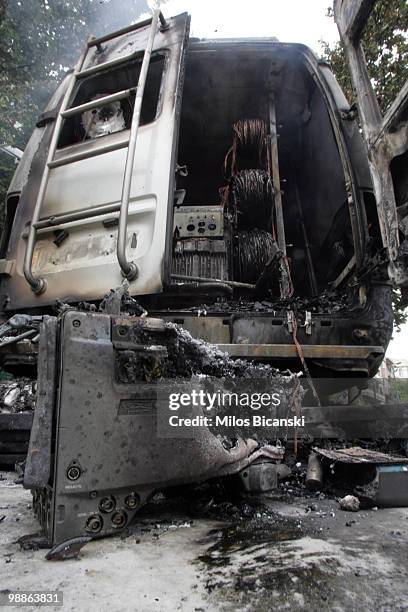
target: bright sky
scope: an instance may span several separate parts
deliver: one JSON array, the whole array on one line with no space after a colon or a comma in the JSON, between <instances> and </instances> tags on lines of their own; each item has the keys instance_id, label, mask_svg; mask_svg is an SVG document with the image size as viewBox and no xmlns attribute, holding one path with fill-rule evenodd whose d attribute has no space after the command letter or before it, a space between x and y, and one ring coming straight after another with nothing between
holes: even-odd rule
<instances>
[{"instance_id":1,"label":"bright sky","mask_svg":"<svg viewBox=\"0 0 408 612\"><path fill-rule=\"evenodd\" d=\"M232 37L276 37L282 42L301 42L311 47L319 53L319 40L323 39L331 43L338 40L338 33L333 19L326 16L327 8L332 5L332 0L253 0L246 2L235 0L170 0L162 6L163 14L169 16L188 11L191 16L191 35L199 38Z\"/></svg>"},{"instance_id":2,"label":"bright sky","mask_svg":"<svg viewBox=\"0 0 408 612\"><path fill-rule=\"evenodd\" d=\"M332 5L332 0L253 0L246 2L235 0L169 0L161 7L165 16L170 16L189 11L191 18L191 35L199 38L236 37L276 37L282 42L299 42L308 45L318 54L320 53L320 40L324 40L332 44L338 40L338 31L333 19L326 16L328 7ZM399 333L395 332L386 354L392 359L408 358L408 325L404 325Z\"/></svg>"},{"instance_id":3,"label":"bright sky","mask_svg":"<svg viewBox=\"0 0 408 612\"><path fill-rule=\"evenodd\" d=\"M393 338L391 341L386 356L393 360L404 359L408 359L408 324L406 324L401 327L401 332L394 332Z\"/></svg>"}]
</instances>

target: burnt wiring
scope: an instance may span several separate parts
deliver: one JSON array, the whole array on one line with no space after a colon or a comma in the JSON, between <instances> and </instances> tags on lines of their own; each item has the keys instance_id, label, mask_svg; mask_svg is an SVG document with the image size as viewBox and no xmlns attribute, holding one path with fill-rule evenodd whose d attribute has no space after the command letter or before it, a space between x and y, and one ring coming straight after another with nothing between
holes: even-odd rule
<instances>
[{"instance_id":1,"label":"burnt wiring","mask_svg":"<svg viewBox=\"0 0 408 612\"><path fill-rule=\"evenodd\" d=\"M292 327L292 336L299 358L301 362L309 385L313 395L315 398L319 406L321 406L321 402L315 387L308 367L305 359L302 347L298 340L297 335L297 321L295 313L291 309L288 314L290 318L290 322Z\"/></svg>"},{"instance_id":2,"label":"burnt wiring","mask_svg":"<svg viewBox=\"0 0 408 612\"><path fill-rule=\"evenodd\" d=\"M242 282L256 283L260 277L268 263L274 258L277 250L276 243L271 234L264 230L255 228L254 230L238 232L235 242L234 257L234 268L236 272L236 277Z\"/></svg>"},{"instance_id":3,"label":"burnt wiring","mask_svg":"<svg viewBox=\"0 0 408 612\"><path fill-rule=\"evenodd\" d=\"M271 172L270 143L266 122L260 119L242 119L233 124L233 141L224 161L224 173L231 178L228 186L220 189L221 202L232 213L238 232L234 249L234 267L239 279L257 283L268 267L272 270L271 264L276 258L277 251L275 238L276 234L274 219L275 204L274 199L275 195ZM282 298L289 299L294 292L289 262L284 253L279 262L280 290Z\"/></svg>"},{"instance_id":4,"label":"burnt wiring","mask_svg":"<svg viewBox=\"0 0 408 612\"><path fill-rule=\"evenodd\" d=\"M226 211L228 208L229 196L229 192L230 190L229 185L224 185L218 189L219 196L220 200L220 204Z\"/></svg>"},{"instance_id":5,"label":"burnt wiring","mask_svg":"<svg viewBox=\"0 0 408 612\"><path fill-rule=\"evenodd\" d=\"M270 171L269 142L266 122L259 119L242 119L233 124L233 142L224 159L224 174L230 177L229 184L219 189L221 206L230 213L236 232L233 249L234 276L238 281L257 283L258 290L271 290L273 277L279 274L281 297L288 300L294 293L288 260L284 254L280 255L275 238L276 234L274 223L274 187Z\"/></svg>"},{"instance_id":6,"label":"burnt wiring","mask_svg":"<svg viewBox=\"0 0 408 612\"><path fill-rule=\"evenodd\" d=\"M302 406L303 390L299 380L297 377L294 377L294 386L291 405L291 409L295 416L299 418L301 417L302 410ZM298 450L298 429L296 425L294 429L293 447L293 451L295 456L297 456Z\"/></svg>"},{"instance_id":7,"label":"burnt wiring","mask_svg":"<svg viewBox=\"0 0 408 612\"><path fill-rule=\"evenodd\" d=\"M233 126L233 140L231 148L227 152L224 162L224 173L227 178L244 169L258 168L267 169L267 130L266 123L260 119L243 119L236 122Z\"/></svg>"},{"instance_id":8,"label":"burnt wiring","mask_svg":"<svg viewBox=\"0 0 408 612\"><path fill-rule=\"evenodd\" d=\"M236 214L238 230L248 230L255 227L260 229L271 230L274 199L274 193L272 181L269 175L266 171L257 169L248 169L241 171L232 177L230 183L230 202L232 209Z\"/></svg>"}]
</instances>

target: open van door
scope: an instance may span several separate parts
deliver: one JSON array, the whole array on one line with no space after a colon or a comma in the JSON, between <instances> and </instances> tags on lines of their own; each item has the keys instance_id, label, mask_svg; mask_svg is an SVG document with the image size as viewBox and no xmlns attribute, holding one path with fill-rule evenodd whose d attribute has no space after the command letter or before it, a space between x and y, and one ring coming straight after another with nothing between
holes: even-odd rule
<instances>
[{"instance_id":1,"label":"open van door","mask_svg":"<svg viewBox=\"0 0 408 612\"><path fill-rule=\"evenodd\" d=\"M187 13L166 20L157 9L151 18L102 37L89 39L75 69L67 78L62 92L37 122L37 127L21 161L21 173L12 181L19 200L5 259L0 262L0 273L5 277L1 284L0 300L10 310L50 304L59 299L70 301L100 299L127 278L133 295L159 293L166 281L166 247L173 211L175 170L184 58L190 19ZM22 172L29 164L30 173Z\"/></svg>"},{"instance_id":2,"label":"open van door","mask_svg":"<svg viewBox=\"0 0 408 612\"><path fill-rule=\"evenodd\" d=\"M376 96L369 77L362 44L362 38L366 24L373 10L376 0L334 0L334 16L344 48L354 89L363 135L366 142L384 249L387 253L389 276L395 286L401 287L406 294L408 288L408 103L408 80L404 85L385 114L381 113Z\"/></svg>"}]
</instances>

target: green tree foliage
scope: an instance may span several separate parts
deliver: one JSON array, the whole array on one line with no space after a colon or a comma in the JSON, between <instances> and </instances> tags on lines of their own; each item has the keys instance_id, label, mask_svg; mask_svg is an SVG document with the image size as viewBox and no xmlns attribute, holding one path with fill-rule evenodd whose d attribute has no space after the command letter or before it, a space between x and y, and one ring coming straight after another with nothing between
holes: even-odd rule
<instances>
[{"instance_id":1,"label":"green tree foliage","mask_svg":"<svg viewBox=\"0 0 408 612\"><path fill-rule=\"evenodd\" d=\"M408 404L408 379L390 379L392 390L397 395L399 403Z\"/></svg>"},{"instance_id":2,"label":"green tree foliage","mask_svg":"<svg viewBox=\"0 0 408 612\"><path fill-rule=\"evenodd\" d=\"M73 67L89 35L99 35L125 26L137 20L141 14L148 11L147 0L0 0L0 144L12 145L24 149L38 116L45 106L49 98L69 68ZM12 159L4 154L0 153L0 210L3 215L5 195L15 167Z\"/></svg>"},{"instance_id":3,"label":"green tree foliage","mask_svg":"<svg viewBox=\"0 0 408 612\"><path fill-rule=\"evenodd\" d=\"M376 93L380 108L384 113L401 88L408 76L408 3L404 0L377 0L362 37L362 42L369 74L374 89ZM327 42L321 41L323 59L329 62L336 77L350 103L354 100L354 95L350 77L342 46L340 42L331 47ZM328 7L327 16L333 17L333 9Z\"/></svg>"}]
</instances>

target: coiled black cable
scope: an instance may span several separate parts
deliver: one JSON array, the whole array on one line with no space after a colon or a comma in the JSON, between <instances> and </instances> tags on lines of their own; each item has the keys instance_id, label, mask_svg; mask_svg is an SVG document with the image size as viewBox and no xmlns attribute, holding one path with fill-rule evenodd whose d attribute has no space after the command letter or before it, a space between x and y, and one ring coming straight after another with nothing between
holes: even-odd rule
<instances>
[{"instance_id":1,"label":"coiled black cable","mask_svg":"<svg viewBox=\"0 0 408 612\"><path fill-rule=\"evenodd\" d=\"M235 242L234 255L234 268L236 281L256 284L265 267L276 254L276 243L271 234L264 230L256 228L250 231L244 231L238 232Z\"/></svg>"},{"instance_id":2,"label":"coiled black cable","mask_svg":"<svg viewBox=\"0 0 408 612\"><path fill-rule=\"evenodd\" d=\"M269 175L266 171L257 169L248 169L240 172L232 177L230 181L230 195L231 207L237 218L237 225L239 230L248 230L256 227L260 229L270 230L272 222L272 215L274 203L274 191L272 181Z\"/></svg>"},{"instance_id":3,"label":"coiled black cable","mask_svg":"<svg viewBox=\"0 0 408 612\"><path fill-rule=\"evenodd\" d=\"M267 158L266 153L267 133L267 129L265 121L258 119L243 119L236 122L233 126L233 141L232 150L233 154L232 161L232 172L233 174L242 169L258 168L266 169Z\"/></svg>"}]
</instances>

